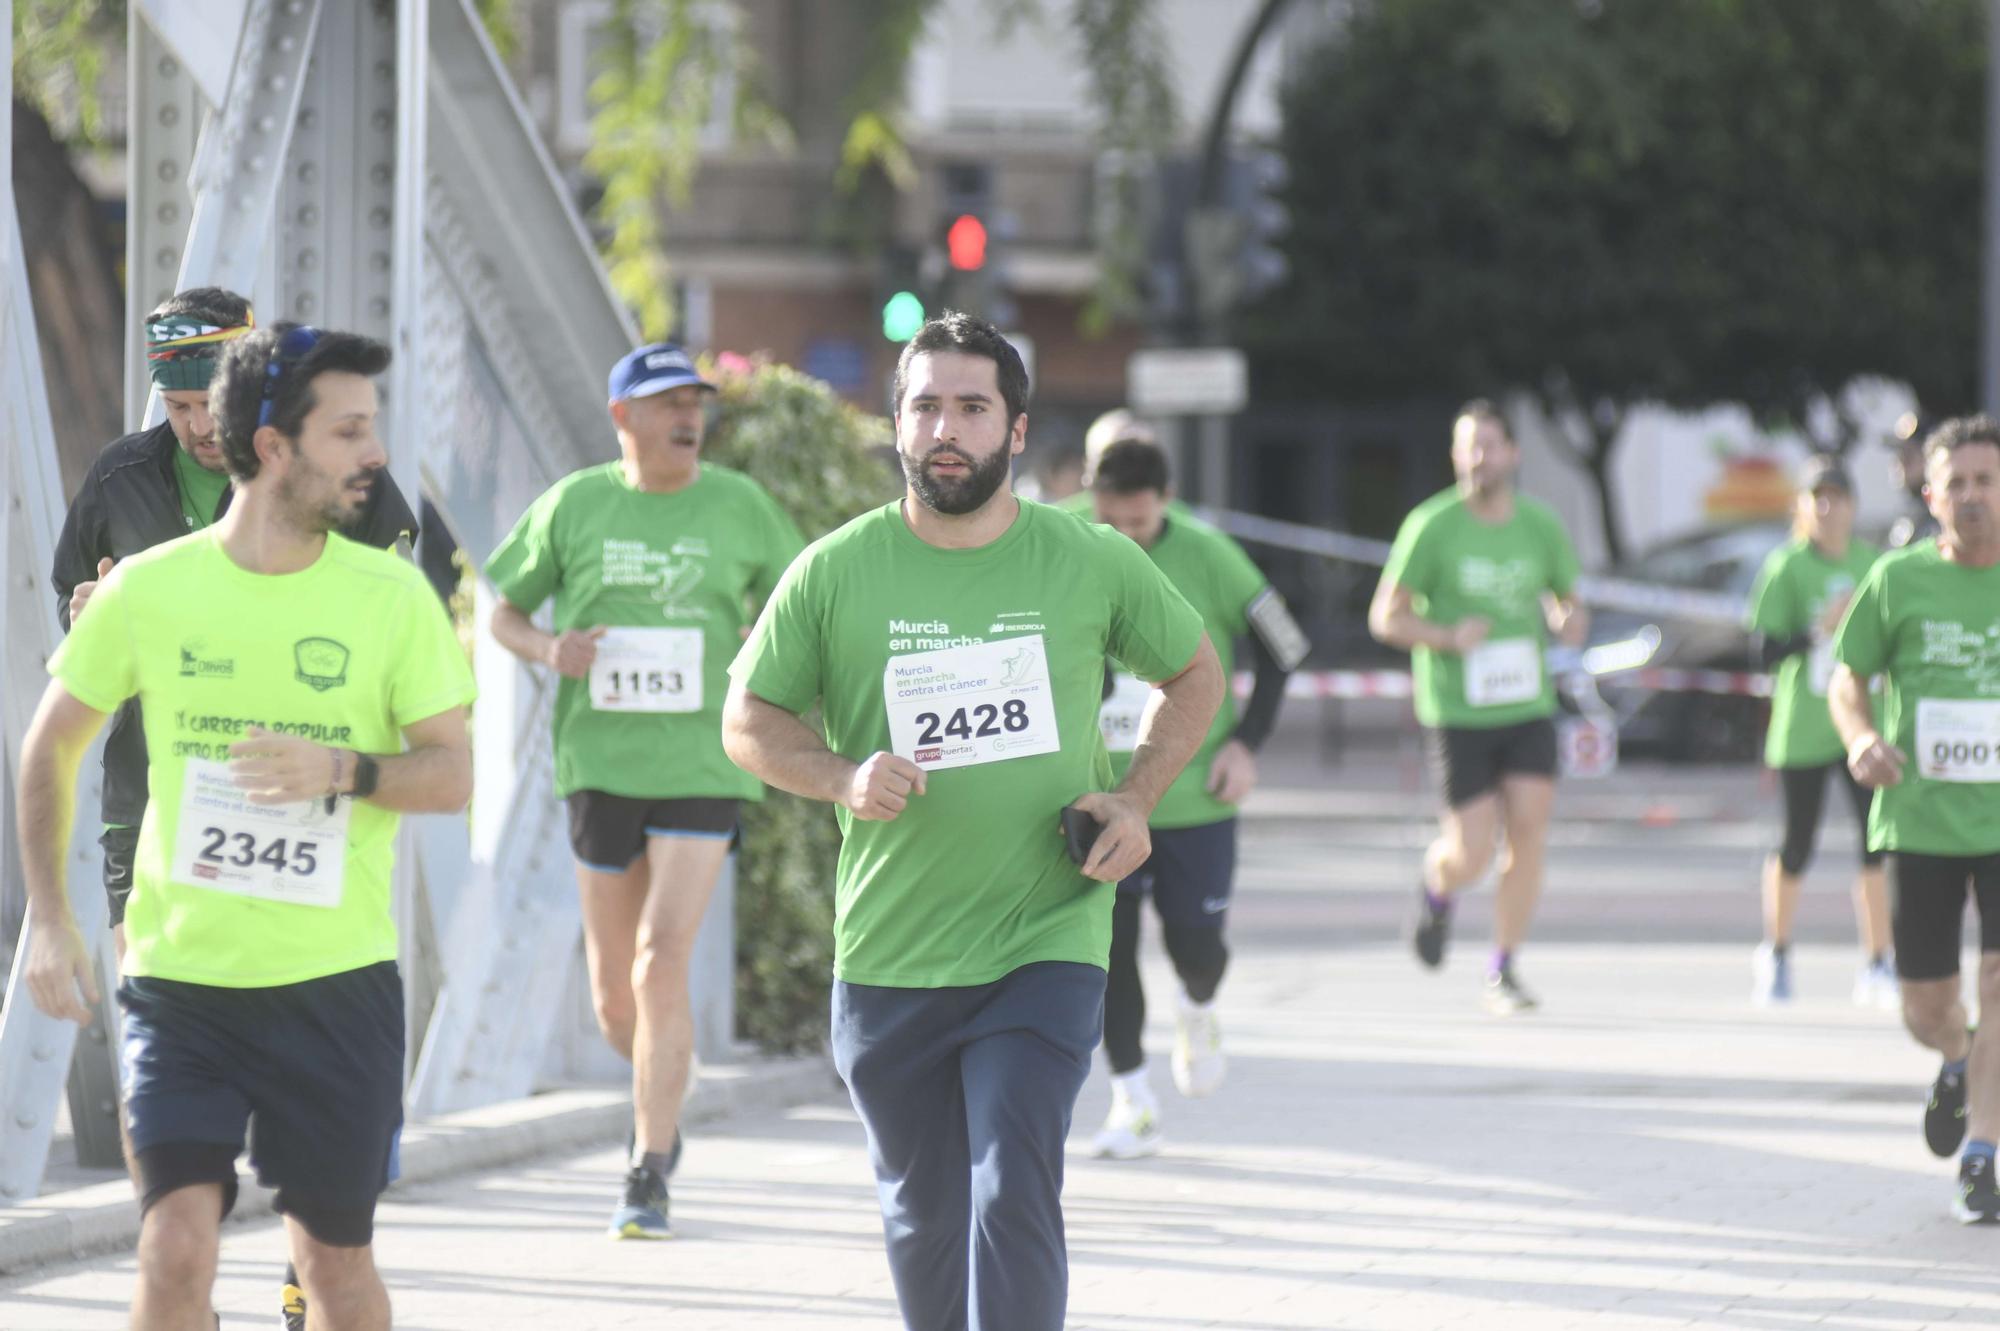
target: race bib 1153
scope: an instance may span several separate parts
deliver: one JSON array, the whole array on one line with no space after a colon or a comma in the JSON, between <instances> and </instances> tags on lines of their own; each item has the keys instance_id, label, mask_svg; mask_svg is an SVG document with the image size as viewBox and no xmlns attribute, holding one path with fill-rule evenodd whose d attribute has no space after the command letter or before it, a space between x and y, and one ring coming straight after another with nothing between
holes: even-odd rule
<instances>
[{"instance_id":1,"label":"race bib 1153","mask_svg":"<svg viewBox=\"0 0 2000 1331\"><path fill-rule=\"evenodd\" d=\"M590 702L594 710L648 713L688 713L702 710L705 634L696 628L612 628L597 642L597 653L589 673Z\"/></svg>"}]
</instances>

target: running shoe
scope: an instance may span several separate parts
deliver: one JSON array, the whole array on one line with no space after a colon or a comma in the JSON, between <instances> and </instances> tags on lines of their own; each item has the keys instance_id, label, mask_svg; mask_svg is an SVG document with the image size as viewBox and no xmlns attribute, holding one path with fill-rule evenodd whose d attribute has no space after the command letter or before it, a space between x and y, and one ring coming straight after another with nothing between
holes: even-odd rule
<instances>
[{"instance_id":1,"label":"running shoe","mask_svg":"<svg viewBox=\"0 0 2000 1331\"><path fill-rule=\"evenodd\" d=\"M2000 1184L1996 1184L1995 1161L1990 1155L1967 1156L1961 1160L1953 1212L1963 1224L2000 1224Z\"/></svg>"},{"instance_id":2,"label":"running shoe","mask_svg":"<svg viewBox=\"0 0 2000 1331\"><path fill-rule=\"evenodd\" d=\"M1891 964L1885 960L1866 963L1857 975L1851 999L1855 1006L1870 1007L1885 1011L1900 1011L1901 1005L1900 983Z\"/></svg>"},{"instance_id":3,"label":"running shoe","mask_svg":"<svg viewBox=\"0 0 2000 1331\"><path fill-rule=\"evenodd\" d=\"M1222 1085L1226 1072L1226 1057L1223 1051L1221 1027L1213 1005L1196 1005L1183 996L1177 1016L1176 1037L1172 1055L1172 1075L1177 1088L1184 1097L1198 1098L1210 1095Z\"/></svg>"},{"instance_id":4,"label":"running shoe","mask_svg":"<svg viewBox=\"0 0 2000 1331\"><path fill-rule=\"evenodd\" d=\"M1442 965L1449 938L1453 910L1448 898L1442 908L1434 906L1428 889L1420 883L1417 913L1412 933L1412 944L1417 957L1424 966L1435 969Z\"/></svg>"},{"instance_id":5,"label":"running shoe","mask_svg":"<svg viewBox=\"0 0 2000 1331\"><path fill-rule=\"evenodd\" d=\"M615 1212L609 1227L610 1237L621 1239L661 1240L673 1237L668 1218L669 1199L665 1180L656 1172L640 1167L634 1167L628 1172L621 1204Z\"/></svg>"},{"instance_id":6,"label":"running shoe","mask_svg":"<svg viewBox=\"0 0 2000 1331\"><path fill-rule=\"evenodd\" d=\"M683 1149L683 1138L678 1126L668 1156L664 1177L670 1179L675 1173L681 1160ZM626 1157L629 1163L636 1155L636 1126L628 1134Z\"/></svg>"},{"instance_id":7,"label":"running shoe","mask_svg":"<svg viewBox=\"0 0 2000 1331\"><path fill-rule=\"evenodd\" d=\"M1958 1150L1965 1136L1967 1095L1964 1068L1956 1071L1942 1066L1932 1086L1923 1119L1923 1130L1926 1143L1934 1155L1942 1158L1951 1156Z\"/></svg>"},{"instance_id":8,"label":"running shoe","mask_svg":"<svg viewBox=\"0 0 2000 1331\"><path fill-rule=\"evenodd\" d=\"M1535 1010L1540 1005L1537 999L1513 974L1512 966L1508 965L1487 975L1485 983L1484 1004L1488 1011L1496 1015L1510 1015Z\"/></svg>"},{"instance_id":9,"label":"running shoe","mask_svg":"<svg viewBox=\"0 0 2000 1331\"><path fill-rule=\"evenodd\" d=\"M1158 1112L1150 1106L1142 1107L1129 1099L1115 1096L1104 1126L1094 1138L1093 1152L1096 1157L1118 1160L1130 1160L1158 1154L1163 1142Z\"/></svg>"},{"instance_id":10,"label":"running shoe","mask_svg":"<svg viewBox=\"0 0 2000 1331\"><path fill-rule=\"evenodd\" d=\"M284 1331L307 1331L305 1298L302 1289L294 1284L286 1283L281 1288L281 1326Z\"/></svg>"},{"instance_id":11,"label":"running shoe","mask_svg":"<svg viewBox=\"0 0 2000 1331\"><path fill-rule=\"evenodd\" d=\"M1753 986L1752 1001L1759 1006L1769 1006L1791 1002L1794 996L1789 954L1777 952L1767 943L1759 945L1753 957Z\"/></svg>"}]
</instances>

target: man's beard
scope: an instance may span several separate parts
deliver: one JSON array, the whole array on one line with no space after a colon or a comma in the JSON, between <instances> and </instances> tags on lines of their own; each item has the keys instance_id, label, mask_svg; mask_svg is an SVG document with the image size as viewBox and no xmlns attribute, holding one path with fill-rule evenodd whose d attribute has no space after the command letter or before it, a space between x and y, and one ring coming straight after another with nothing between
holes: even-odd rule
<instances>
[{"instance_id":1,"label":"man's beard","mask_svg":"<svg viewBox=\"0 0 2000 1331\"><path fill-rule=\"evenodd\" d=\"M983 462L976 461L956 448L941 446L920 459L902 455L902 465L907 480L921 503L934 512L946 516L960 516L976 511L993 496L1010 474L1012 456L1006 447L1000 447ZM929 470L928 463L940 456L952 456L969 468L963 477L941 478Z\"/></svg>"},{"instance_id":2,"label":"man's beard","mask_svg":"<svg viewBox=\"0 0 2000 1331\"><path fill-rule=\"evenodd\" d=\"M303 491L329 479L328 473L309 465L295 468L279 483L276 494L282 508L297 528L303 531L321 534L338 530L353 521L360 513L367 498L350 498L349 487L366 482L370 493L379 481L374 471L359 472L345 479L332 494L316 501L305 497Z\"/></svg>"}]
</instances>

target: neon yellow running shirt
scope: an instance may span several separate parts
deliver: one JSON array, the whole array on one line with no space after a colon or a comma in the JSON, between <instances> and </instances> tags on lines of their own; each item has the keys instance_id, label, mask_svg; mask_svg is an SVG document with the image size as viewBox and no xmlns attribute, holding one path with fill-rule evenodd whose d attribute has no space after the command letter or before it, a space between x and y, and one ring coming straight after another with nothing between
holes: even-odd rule
<instances>
[{"instance_id":1,"label":"neon yellow running shirt","mask_svg":"<svg viewBox=\"0 0 2000 1331\"><path fill-rule=\"evenodd\" d=\"M319 800L288 808L285 826L253 825L238 811L217 815L218 797L199 764L226 762L228 748L255 726L377 756L401 752L403 728L472 701L476 689L465 654L440 603L417 569L396 556L329 535L319 560L302 572L272 576L246 572L227 557L212 527L135 555L113 569L49 664L50 673L82 704L107 713L135 695L143 702L151 796L141 828L126 919L125 973L221 987L279 987L396 958L398 952L390 883L397 814L364 801L340 799L330 815Z\"/></svg>"}]
</instances>

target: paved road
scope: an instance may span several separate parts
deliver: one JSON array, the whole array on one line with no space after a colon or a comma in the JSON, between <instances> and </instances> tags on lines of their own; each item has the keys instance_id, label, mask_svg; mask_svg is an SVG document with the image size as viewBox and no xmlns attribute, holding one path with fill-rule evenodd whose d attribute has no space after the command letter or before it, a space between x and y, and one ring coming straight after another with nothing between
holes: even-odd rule
<instances>
[{"instance_id":1,"label":"paved road","mask_svg":"<svg viewBox=\"0 0 2000 1331\"><path fill-rule=\"evenodd\" d=\"M1832 852L1810 886L1797 1006L1760 1014L1746 1006L1758 826L1570 824L1559 830L1544 941L1522 959L1547 1008L1529 1019L1493 1020L1475 1004L1485 902L1470 902L1455 963L1441 976L1419 974L1397 943L1419 824L1262 820L1247 847L1236 971L1225 994L1232 1078L1213 1100L1178 1102L1164 1076L1165 1024L1152 1026L1171 1148L1158 1160L1127 1165L1092 1161L1083 1152L1107 1100L1095 1078L1080 1104L1068 1188L1075 1328L1476 1328L2000 1327L2000 1231L1964 1229L1947 1218L1950 1167L1927 1156L1916 1129L1922 1087L1934 1067L1885 1016L1846 1002L1853 964L1843 867ZM618 1161L611 1150L397 1192L382 1210L379 1246L403 1328L796 1328L832 1331L894 1324L859 1128L841 1099L819 1106L728 1123L694 1141L675 1195L679 1242L643 1247L600 1239ZM132 1263L113 1258L0 1284L0 1327L45 1331L122 1328ZM282 1242L269 1222L230 1229L219 1296L226 1326L267 1326Z\"/></svg>"}]
</instances>

